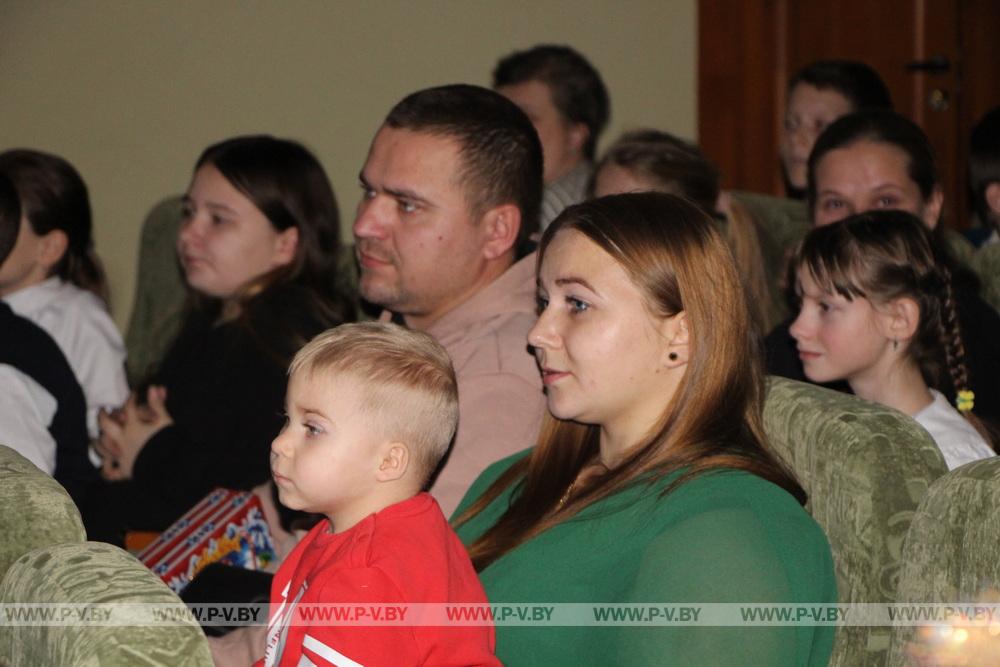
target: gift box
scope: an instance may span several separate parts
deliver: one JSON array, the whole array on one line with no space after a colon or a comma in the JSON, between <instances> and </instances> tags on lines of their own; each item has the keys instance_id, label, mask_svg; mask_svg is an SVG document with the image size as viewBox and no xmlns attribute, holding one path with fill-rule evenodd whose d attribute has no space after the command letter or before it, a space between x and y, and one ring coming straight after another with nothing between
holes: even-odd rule
<instances>
[{"instance_id":1,"label":"gift box","mask_svg":"<svg viewBox=\"0 0 1000 667\"><path fill-rule=\"evenodd\" d=\"M275 559L275 551L259 499L252 493L219 488L213 491L179 519L136 556L164 581L178 595L205 566L217 562L252 570L263 569Z\"/></svg>"}]
</instances>

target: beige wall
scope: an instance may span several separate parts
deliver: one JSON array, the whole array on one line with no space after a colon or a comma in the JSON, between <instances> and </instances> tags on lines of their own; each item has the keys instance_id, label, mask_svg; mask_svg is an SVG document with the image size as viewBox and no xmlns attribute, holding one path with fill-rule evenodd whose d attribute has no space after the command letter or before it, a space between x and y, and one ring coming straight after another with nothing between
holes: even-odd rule
<instances>
[{"instance_id":1,"label":"beige wall","mask_svg":"<svg viewBox=\"0 0 1000 667\"><path fill-rule=\"evenodd\" d=\"M408 92L431 85L461 81L485 84L497 56L544 41L572 44L588 56L603 74L612 96L612 122L603 144L627 127L654 125L691 138L696 126L695 0L377 0L205 1L103 0L51 2L3 0L0 4L0 150L23 145L62 154L80 170L91 189L96 243L110 278L115 319L124 327L131 307L139 226L149 207L163 196L184 191L196 156L209 143L238 133L261 132L296 138L313 148L328 170L339 199L346 237L358 194L357 176L373 133L392 104Z\"/></svg>"}]
</instances>

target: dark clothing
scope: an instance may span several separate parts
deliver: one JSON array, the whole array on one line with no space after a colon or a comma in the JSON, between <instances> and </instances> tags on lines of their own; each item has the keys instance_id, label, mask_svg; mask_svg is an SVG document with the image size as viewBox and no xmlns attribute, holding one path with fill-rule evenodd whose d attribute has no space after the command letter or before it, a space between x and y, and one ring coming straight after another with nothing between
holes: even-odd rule
<instances>
[{"instance_id":1,"label":"dark clothing","mask_svg":"<svg viewBox=\"0 0 1000 667\"><path fill-rule=\"evenodd\" d=\"M1000 424L1000 337L1000 315L974 292L967 290L956 290L955 299L962 338L965 348L970 387L975 395L974 414L995 424ZM789 332L793 320L789 319L776 327L766 338L767 373L807 382L795 343ZM953 385L949 382L943 382L937 389L943 393L954 406L956 397ZM851 391L845 382L836 382L824 386L843 391Z\"/></svg>"},{"instance_id":2,"label":"dark clothing","mask_svg":"<svg viewBox=\"0 0 1000 667\"><path fill-rule=\"evenodd\" d=\"M130 481L103 484L100 502L91 507L85 518L91 538L119 543L125 530L163 530L215 487L248 490L270 479L269 446L282 427L287 367L296 349L328 326L312 315L306 301L297 302L302 306L292 320L290 304L296 302L294 293L284 295L284 303L270 324L260 312L248 314L246 318L215 325L208 314L193 314L163 361L154 382L167 388L166 407L174 422L153 435L138 454ZM255 326L245 325L248 318Z\"/></svg>"},{"instance_id":3,"label":"dark clothing","mask_svg":"<svg viewBox=\"0 0 1000 667\"><path fill-rule=\"evenodd\" d=\"M55 399L57 406L53 419L47 428L56 444L54 477L67 491L77 505L82 503L90 487L98 478L97 471L88 459L88 439L86 419L86 403L79 383L62 351L48 333L30 321L15 314L7 304L0 300L0 363L8 365L34 380Z\"/></svg>"}]
</instances>

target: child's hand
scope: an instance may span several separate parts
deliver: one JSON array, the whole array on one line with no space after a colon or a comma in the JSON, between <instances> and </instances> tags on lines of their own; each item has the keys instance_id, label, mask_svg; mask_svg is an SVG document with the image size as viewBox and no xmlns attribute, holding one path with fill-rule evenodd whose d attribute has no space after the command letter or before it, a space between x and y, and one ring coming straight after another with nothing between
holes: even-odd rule
<instances>
[{"instance_id":1,"label":"child's hand","mask_svg":"<svg viewBox=\"0 0 1000 667\"><path fill-rule=\"evenodd\" d=\"M110 481L117 481L131 479L135 460L144 445L159 430L173 423L165 405L166 389L161 386L151 386L147 393L147 406L139 406L133 394L119 415L102 412L98 417L102 435L95 447L104 459L101 472L103 477Z\"/></svg>"}]
</instances>

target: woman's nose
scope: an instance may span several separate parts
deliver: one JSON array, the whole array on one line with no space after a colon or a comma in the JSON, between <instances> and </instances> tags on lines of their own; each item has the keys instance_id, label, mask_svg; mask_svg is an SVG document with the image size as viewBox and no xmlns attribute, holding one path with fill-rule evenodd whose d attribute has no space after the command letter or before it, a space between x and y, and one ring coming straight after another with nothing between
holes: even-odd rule
<instances>
[{"instance_id":1,"label":"woman's nose","mask_svg":"<svg viewBox=\"0 0 1000 667\"><path fill-rule=\"evenodd\" d=\"M556 329L555 317L550 314L548 310L544 310L539 316L529 333L527 339L530 346L537 348L551 348L557 346L560 338Z\"/></svg>"}]
</instances>

